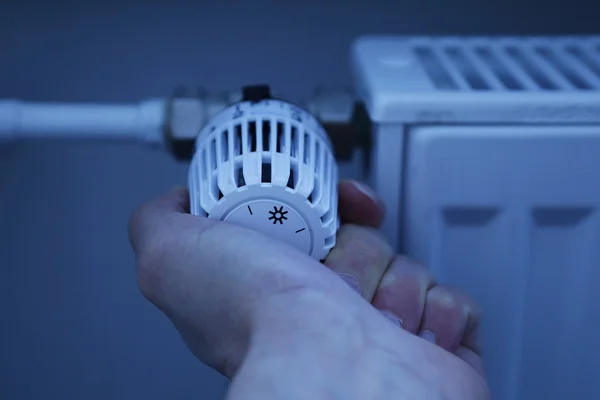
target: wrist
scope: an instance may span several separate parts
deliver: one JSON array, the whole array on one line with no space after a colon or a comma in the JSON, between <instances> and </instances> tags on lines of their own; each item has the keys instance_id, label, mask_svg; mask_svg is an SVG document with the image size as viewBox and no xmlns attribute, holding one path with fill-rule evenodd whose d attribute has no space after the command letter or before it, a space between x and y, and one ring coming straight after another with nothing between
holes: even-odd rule
<instances>
[{"instance_id":1,"label":"wrist","mask_svg":"<svg viewBox=\"0 0 600 400\"><path fill-rule=\"evenodd\" d=\"M364 344L362 340L365 331L364 318L358 315L362 310L358 310L353 301L346 301L345 296L314 289L305 289L292 293L284 293L272 298L257 311L254 317L251 332L253 346L266 350L272 348L283 348L291 346L308 346L312 348L326 347L329 351L338 350L348 351L349 349L360 350Z\"/></svg>"},{"instance_id":2,"label":"wrist","mask_svg":"<svg viewBox=\"0 0 600 400\"><path fill-rule=\"evenodd\" d=\"M263 400L285 398L290 400L312 398L357 399L367 398L359 396L361 381L370 380L369 387L378 382L378 369L365 368L365 362L374 359L374 351L369 345L366 332L353 311L330 295L316 292L308 292L300 294L296 293L292 296L281 296L274 302L262 308L255 321L249 348L244 361L234 377L228 399L259 399ZM381 362L373 362L369 364L382 366Z\"/></svg>"}]
</instances>

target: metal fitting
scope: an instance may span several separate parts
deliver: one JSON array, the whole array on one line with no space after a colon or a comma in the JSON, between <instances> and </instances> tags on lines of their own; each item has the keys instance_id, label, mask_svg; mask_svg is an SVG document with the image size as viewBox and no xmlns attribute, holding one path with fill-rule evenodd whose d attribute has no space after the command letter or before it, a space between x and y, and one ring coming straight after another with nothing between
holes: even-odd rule
<instances>
[{"instance_id":1,"label":"metal fitting","mask_svg":"<svg viewBox=\"0 0 600 400\"><path fill-rule=\"evenodd\" d=\"M242 100L242 91L225 92L214 94L208 94L204 89L179 87L175 90L167 102L164 131L165 145L177 160L188 161L193 157L195 141L203 126L217 113L230 105ZM353 92L348 89L330 89L318 88L310 99L304 105L305 109L321 122L331 139L336 157L340 161L350 161L358 148L368 151L370 147L370 122L362 103L356 102ZM280 94L274 94L274 97L283 98Z\"/></svg>"},{"instance_id":2,"label":"metal fitting","mask_svg":"<svg viewBox=\"0 0 600 400\"><path fill-rule=\"evenodd\" d=\"M204 125L211 117L230 104L235 101L236 93L226 93L209 94L204 90L199 88L177 87L167 102L164 132L165 142L169 150L177 160L187 161L193 157L195 141L201 129Z\"/></svg>"},{"instance_id":3,"label":"metal fitting","mask_svg":"<svg viewBox=\"0 0 600 400\"><path fill-rule=\"evenodd\" d=\"M348 161L352 159L357 149L362 149L367 156L371 146L371 124L363 104L357 101L355 95L351 89L328 89L320 87L316 90L307 105L307 110L321 122L331 138L337 161Z\"/></svg>"}]
</instances>

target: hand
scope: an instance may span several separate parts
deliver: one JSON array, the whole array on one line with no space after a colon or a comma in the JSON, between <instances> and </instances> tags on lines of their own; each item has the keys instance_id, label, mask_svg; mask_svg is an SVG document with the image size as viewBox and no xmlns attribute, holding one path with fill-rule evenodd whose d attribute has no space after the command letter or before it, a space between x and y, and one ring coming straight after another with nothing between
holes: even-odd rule
<instances>
[{"instance_id":1,"label":"hand","mask_svg":"<svg viewBox=\"0 0 600 400\"><path fill-rule=\"evenodd\" d=\"M189 215L188 191L178 189L141 207L133 216L130 225L130 235L138 260L138 280L142 293L170 318L194 354L202 361L233 379L229 395L231 399L310 398L370 399L410 398L487 399L489 395L476 350L477 314L469 299L453 290L435 285L425 269L402 257L396 257L375 230L383 215L377 201L352 182L340 184L340 212L347 223L340 231L337 245L325 262L327 268L291 247L259 233L226 223ZM434 333L436 345L413 334ZM338 273L360 291L362 299L331 270Z\"/></svg>"}]
</instances>

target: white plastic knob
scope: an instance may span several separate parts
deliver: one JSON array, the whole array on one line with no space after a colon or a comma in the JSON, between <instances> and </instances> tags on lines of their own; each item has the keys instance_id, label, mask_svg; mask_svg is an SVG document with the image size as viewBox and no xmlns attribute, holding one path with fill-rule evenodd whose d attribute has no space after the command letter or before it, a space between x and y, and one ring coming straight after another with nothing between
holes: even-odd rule
<instances>
[{"instance_id":1,"label":"white plastic knob","mask_svg":"<svg viewBox=\"0 0 600 400\"><path fill-rule=\"evenodd\" d=\"M319 260L324 259L335 243L339 222L337 199L338 168L330 140L321 124L311 115L294 105L280 100L266 99L259 101L242 101L221 111L206 124L198 136L189 174L191 213L231 222L256 230L288 243Z\"/></svg>"}]
</instances>

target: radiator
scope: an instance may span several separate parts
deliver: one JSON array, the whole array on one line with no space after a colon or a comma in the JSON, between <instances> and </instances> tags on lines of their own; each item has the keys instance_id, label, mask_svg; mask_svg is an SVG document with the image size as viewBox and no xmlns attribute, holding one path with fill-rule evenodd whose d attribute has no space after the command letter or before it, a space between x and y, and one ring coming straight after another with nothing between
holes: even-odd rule
<instances>
[{"instance_id":1,"label":"radiator","mask_svg":"<svg viewBox=\"0 0 600 400\"><path fill-rule=\"evenodd\" d=\"M600 37L362 37L353 44L351 61L355 88L372 121L372 138L370 182L383 198L389 214L382 230L397 248L426 264L439 280L465 288L484 308L484 320L482 342L489 382L495 399L539 399L600 398L600 352L595 345L600 333L600 75Z\"/></svg>"}]
</instances>

